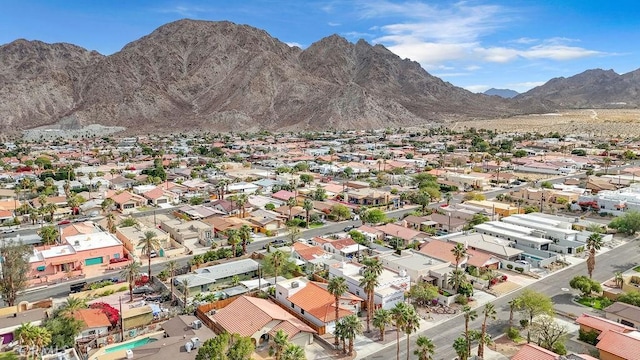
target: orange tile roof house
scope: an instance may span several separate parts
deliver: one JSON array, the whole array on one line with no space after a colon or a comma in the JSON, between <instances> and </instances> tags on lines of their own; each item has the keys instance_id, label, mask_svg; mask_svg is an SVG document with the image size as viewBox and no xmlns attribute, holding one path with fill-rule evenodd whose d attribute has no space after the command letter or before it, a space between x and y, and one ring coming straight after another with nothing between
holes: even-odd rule
<instances>
[{"instance_id":1,"label":"orange tile roof house","mask_svg":"<svg viewBox=\"0 0 640 360\"><path fill-rule=\"evenodd\" d=\"M107 333L108 329L111 325L110 321L103 311L99 309L81 309L74 311L73 316L74 318L83 322L84 326L80 334L75 338L77 339L91 337Z\"/></svg>"},{"instance_id":2,"label":"orange tile roof house","mask_svg":"<svg viewBox=\"0 0 640 360\"><path fill-rule=\"evenodd\" d=\"M631 327L625 325L619 324L613 321L603 318L584 313L575 320L580 326L580 330L588 332L590 331L594 331L599 333L598 339L600 340L607 332L612 331L617 331L623 333L634 331L635 329Z\"/></svg>"},{"instance_id":3,"label":"orange tile roof house","mask_svg":"<svg viewBox=\"0 0 640 360\"><path fill-rule=\"evenodd\" d=\"M596 346L599 351L600 359L603 360L640 360L640 332L635 331L625 333L614 330L604 332Z\"/></svg>"},{"instance_id":4,"label":"orange tile roof house","mask_svg":"<svg viewBox=\"0 0 640 360\"><path fill-rule=\"evenodd\" d=\"M331 333L335 330L335 298L323 287L302 277L279 282L276 287L276 301L295 312L296 316L305 320L320 328L324 327L324 331L318 332ZM364 300L345 292L343 297L339 300L339 319L351 314L358 313Z\"/></svg>"},{"instance_id":5,"label":"orange tile roof house","mask_svg":"<svg viewBox=\"0 0 640 360\"><path fill-rule=\"evenodd\" d=\"M551 351L534 344L528 343L521 347L519 351L510 359L513 360L560 360L560 355Z\"/></svg>"},{"instance_id":6,"label":"orange tile roof house","mask_svg":"<svg viewBox=\"0 0 640 360\"><path fill-rule=\"evenodd\" d=\"M281 328L288 335L289 341L303 347L313 342L313 335L316 331L272 301L246 296L240 296L235 300L224 308L217 311L212 317L215 327L214 331L218 332L225 331L229 333L237 333L242 336L248 336L257 344L267 343L272 336Z\"/></svg>"},{"instance_id":7,"label":"orange tile roof house","mask_svg":"<svg viewBox=\"0 0 640 360\"><path fill-rule=\"evenodd\" d=\"M409 244L416 241L421 241L429 238L429 235L420 231L403 226L395 224L390 223L385 225L374 227L378 230L382 231L386 236L391 237L395 237L403 239L405 244Z\"/></svg>"}]
</instances>

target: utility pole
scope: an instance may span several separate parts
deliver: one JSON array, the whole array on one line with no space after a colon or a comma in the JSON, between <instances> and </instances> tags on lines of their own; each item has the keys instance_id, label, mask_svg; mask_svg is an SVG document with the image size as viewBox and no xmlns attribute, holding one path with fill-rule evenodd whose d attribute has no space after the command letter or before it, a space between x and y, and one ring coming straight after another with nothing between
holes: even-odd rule
<instances>
[{"instance_id":1,"label":"utility pole","mask_svg":"<svg viewBox=\"0 0 640 360\"><path fill-rule=\"evenodd\" d=\"M540 212L543 213L543 209L545 197L544 190L541 189L541 195L540 208Z\"/></svg>"},{"instance_id":2,"label":"utility pole","mask_svg":"<svg viewBox=\"0 0 640 360\"><path fill-rule=\"evenodd\" d=\"M124 340L124 323L122 308L122 298L123 297L119 296L119 301L120 319L120 323L121 341L119 342L123 342Z\"/></svg>"}]
</instances>

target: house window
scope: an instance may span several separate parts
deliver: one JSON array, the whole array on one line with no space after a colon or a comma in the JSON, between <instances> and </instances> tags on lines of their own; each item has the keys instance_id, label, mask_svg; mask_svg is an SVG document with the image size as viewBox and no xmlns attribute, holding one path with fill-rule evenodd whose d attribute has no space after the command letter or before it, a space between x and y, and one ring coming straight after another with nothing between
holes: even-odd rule
<instances>
[{"instance_id":1,"label":"house window","mask_svg":"<svg viewBox=\"0 0 640 360\"><path fill-rule=\"evenodd\" d=\"M292 307L290 308L295 308L295 306L293 302L291 302L290 306Z\"/></svg>"},{"instance_id":2,"label":"house window","mask_svg":"<svg viewBox=\"0 0 640 360\"><path fill-rule=\"evenodd\" d=\"M305 313L304 309L301 309L301 314L304 315Z\"/></svg>"},{"instance_id":3,"label":"house window","mask_svg":"<svg viewBox=\"0 0 640 360\"><path fill-rule=\"evenodd\" d=\"M113 256L115 259L119 259L120 258L120 254L119 253L115 253L117 254L113 254L115 255Z\"/></svg>"},{"instance_id":4,"label":"house window","mask_svg":"<svg viewBox=\"0 0 640 360\"><path fill-rule=\"evenodd\" d=\"M356 290L356 295L359 295L359 290Z\"/></svg>"}]
</instances>

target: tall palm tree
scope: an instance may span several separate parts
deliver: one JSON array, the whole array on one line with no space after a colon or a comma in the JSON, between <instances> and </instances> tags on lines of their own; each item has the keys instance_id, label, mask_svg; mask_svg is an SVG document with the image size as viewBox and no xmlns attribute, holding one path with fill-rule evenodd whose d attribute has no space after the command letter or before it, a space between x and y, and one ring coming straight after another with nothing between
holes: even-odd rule
<instances>
[{"instance_id":1,"label":"tall palm tree","mask_svg":"<svg viewBox=\"0 0 640 360\"><path fill-rule=\"evenodd\" d=\"M327 289L330 294L334 296L335 304L334 303L335 311L335 319L334 321L337 327L339 316L339 301L341 296L348 290L348 286L344 277L332 277L329 281ZM336 348L339 344L339 339L336 334L334 341Z\"/></svg>"},{"instance_id":2,"label":"tall palm tree","mask_svg":"<svg viewBox=\"0 0 640 360\"><path fill-rule=\"evenodd\" d=\"M413 305L408 305L407 308L408 310L406 314L405 322L403 327L403 331L405 332L407 340L406 339L407 351L406 360L409 360L410 352L410 335L418 330L420 326L420 319Z\"/></svg>"},{"instance_id":3,"label":"tall palm tree","mask_svg":"<svg viewBox=\"0 0 640 360\"><path fill-rule=\"evenodd\" d=\"M287 200L286 205L287 205L289 209L288 220L290 221L292 217L292 208L296 206L297 206L297 202L296 198L292 196Z\"/></svg>"},{"instance_id":4,"label":"tall palm tree","mask_svg":"<svg viewBox=\"0 0 640 360\"><path fill-rule=\"evenodd\" d=\"M124 267L119 275L123 278L129 283L130 302L133 302L133 288L136 280L140 277L141 271L141 267L139 262L132 261Z\"/></svg>"},{"instance_id":5,"label":"tall palm tree","mask_svg":"<svg viewBox=\"0 0 640 360\"><path fill-rule=\"evenodd\" d=\"M461 260L466 257L467 253L465 246L461 243L457 243L451 250L451 251L454 256L456 264L456 270L459 270L459 265ZM454 286L456 293L458 290L459 286L459 282L456 282Z\"/></svg>"},{"instance_id":6,"label":"tall palm tree","mask_svg":"<svg viewBox=\"0 0 640 360\"><path fill-rule=\"evenodd\" d=\"M110 212L110 211L115 203L113 199L109 198L105 198L101 203L101 209L103 212L104 213Z\"/></svg>"},{"instance_id":7,"label":"tall palm tree","mask_svg":"<svg viewBox=\"0 0 640 360\"><path fill-rule=\"evenodd\" d=\"M189 280L186 278L181 281L183 295L184 305L184 310L186 310L187 306L187 300L190 292L189 288L190 284Z\"/></svg>"},{"instance_id":8,"label":"tall palm tree","mask_svg":"<svg viewBox=\"0 0 640 360\"><path fill-rule=\"evenodd\" d=\"M598 233L592 233L587 240L586 245L589 252L589 256L587 260L587 267L589 278L592 278L592 274L595 268L596 260L595 258L597 250L600 250L603 244L602 235Z\"/></svg>"},{"instance_id":9,"label":"tall palm tree","mask_svg":"<svg viewBox=\"0 0 640 360\"><path fill-rule=\"evenodd\" d=\"M156 235L155 231L144 231L144 238L140 240L138 245L142 247L142 251L148 258L148 274L150 280L152 275L151 272L151 256L153 251L157 251L160 247L160 242Z\"/></svg>"},{"instance_id":10,"label":"tall palm tree","mask_svg":"<svg viewBox=\"0 0 640 360\"><path fill-rule=\"evenodd\" d=\"M302 206L306 213L306 227L309 228L310 215L310 211L314 209L314 207L313 202L309 199L305 199Z\"/></svg>"},{"instance_id":11,"label":"tall palm tree","mask_svg":"<svg viewBox=\"0 0 640 360\"><path fill-rule=\"evenodd\" d=\"M44 327L35 327L33 333L34 337L33 342L34 347L35 345L35 353L40 354L44 348L50 344L52 340L52 335L48 329Z\"/></svg>"},{"instance_id":12,"label":"tall palm tree","mask_svg":"<svg viewBox=\"0 0 640 360\"><path fill-rule=\"evenodd\" d=\"M349 343L348 348L348 354L350 357L353 353L354 345L354 340L357 335L362 334L363 330L362 323L356 315L352 314L346 316L341 320L344 326L345 336L348 340Z\"/></svg>"},{"instance_id":13,"label":"tall palm tree","mask_svg":"<svg viewBox=\"0 0 640 360\"><path fill-rule=\"evenodd\" d=\"M471 342L469 329L469 325L470 321L474 321L477 317L477 313L474 309L473 311L470 306L466 305L464 305L462 309L463 315L464 315L465 325L465 330L464 335L467 346L467 354L471 354Z\"/></svg>"},{"instance_id":14,"label":"tall palm tree","mask_svg":"<svg viewBox=\"0 0 640 360\"><path fill-rule=\"evenodd\" d=\"M18 340L20 344L26 347L26 357L28 360L30 353L31 349L35 342L35 337L37 336L36 329L37 327L29 323L24 323L15 331L15 335Z\"/></svg>"},{"instance_id":15,"label":"tall palm tree","mask_svg":"<svg viewBox=\"0 0 640 360\"><path fill-rule=\"evenodd\" d=\"M378 328L380 335L380 341L384 341L384 337L386 328L386 326L392 323L391 311L381 308L374 311L372 322L374 327Z\"/></svg>"},{"instance_id":16,"label":"tall palm tree","mask_svg":"<svg viewBox=\"0 0 640 360\"><path fill-rule=\"evenodd\" d=\"M109 232L113 234L116 232L116 227L115 216L111 211L106 215L107 223L107 227Z\"/></svg>"},{"instance_id":17,"label":"tall palm tree","mask_svg":"<svg viewBox=\"0 0 640 360\"><path fill-rule=\"evenodd\" d=\"M243 224L238 231L238 234L240 238L242 246L242 250L243 254L247 254L247 245L252 242L252 228L245 224Z\"/></svg>"},{"instance_id":18,"label":"tall palm tree","mask_svg":"<svg viewBox=\"0 0 640 360\"><path fill-rule=\"evenodd\" d=\"M54 214L57 209L57 205L54 203L48 203L44 206L43 210L47 213L49 213L51 222L55 221L54 220Z\"/></svg>"},{"instance_id":19,"label":"tall palm tree","mask_svg":"<svg viewBox=\"0 0 640 360\"><path fill-rule=\"evenodd\" d=\"M497 317L497 312L493 303L486 303L483 309L484 318L482 325L479 345L478 350L478 354L477 352L478 357L483 358L484 354L485 337L488 335L486 329L487 321L488 319L495 320Z\"/></svg>"},{"instance_id":20,"label":"tall palm tree","mask_svg":"<svg viewBox=\"0 0 640 360\"><path fill-rule=\"evenodd\" d=\"M286 255L283 251L277 250L276 251L272 253L270 257L267 258L274 270L274 286L277 285L277 281L278 273L280 269L284 264L287 259L287 253Z\"/></svg>"},{"instance_id":21,"label":"tall palm tree","mask_svg":"<svg viewBox=\"0 0 640 360\"><path fill-rule=\"evenodd\" d=\"M452 346L454 349L458 357L458 359L462 360L466 360L467 359L469 355L468 348L468 344L464 336L462 336L455 339L453 344Z\"/></svg>"},{"instance_id":22,"label":"tall palm tree","mask_svg":"<svg viewBox=\"0 0 640 360\"><path fill-rule=\"evenodd\" d=\"M418 356L418 360L433 360L433 356L435 353L435 345L432 340L426 337L427 336L419 335L416 341L416 348L413 353L414 355Z\"/></svg>"},{"instance_id":23,"label":"tall palm tree","mask_svg":"<svg viewBox=\"0 0 640 360\"><path fill-rule=\"evenodd\" d=\"M391 314L396 331L396 359L399 360L400 348L400 332L405 326L407 317L409 312L407 303L402 302L398 302L400 303L396 303L395 307L391 309Z\"/></svg>"},{"instance_id":24,"label":"tall palm tree","mask_svg":"<svg viewBox=\"0 0 640 360\"><path fill-rule=\"evenodd\" d=\"M517 297L509 301L510 310L509 321L509 328L512 328L513 326L514 312L520 310L522 306L522 302L520 297Z\"/></svg>"},{"instance_id":25,"label":"tall palm tree","mask_svg":"<svg viewBox=\"0 0 640 360\"><path fill-rule=\"evenodd\" d=\"M306 360L306 355L304 349L298 345L294 344L288 344L288 345L284 350L280 359L281 360Z\"/></svg>"},{"instance_id":26,"label":"tall palm tree","mask_svg":"<svg viewBox=\"0 0 640 360\"><path fill-rule=\"evenodd\" d=\"M615 284L618 288L622 288L624 281L624 279L621 272L618 271L614 273L614 280Z\"/></svg>"},{"instance_id":27,"label":"tall palm tree","mask_svg":"<svg viewBox=\"0 0 640 360\"><path fill-rule=\"evenodd\" d=\"M366 258L363 260L364 268L364 273L360 284L367 293L367 332L370 332L370 318L372 317L374 305L374 301L375 287L379 285L378 280L383 271L383 267L381 261L377 258Z\"/></svg>"},{"instance_id":28,"label":"tall palm tree","mask_svg":"<svg viewBox=\"0 0 640 360\"><path fill-rule=\"evenodd\" d=\"M282 355L288 344L289 346L288 335L280 328L275 334L273 338L273 344L269 350L269 354L275 357L275 360L281 360Z\"/></svg>"},{"instance_id":29,"label":"tall palm tree","mask_svg":"<svg viewBox=\"0 0 640 360\"><path fill-rule=\"evenodd\" d=\"M227 244L231 246L232 248L232 257L236 257L237 251L237 245L240 241L241 240L237 230L235 229L229 229L225 231L225 235L227 236Z\"/></svg>"},{"instance_id":30,"label":"tall palm tree","mask_svg":"<svg viewBox=\"0 0 640 360\"><path fill-rule=\"evenodd\" d=\"M165 268L169 275L170 286L171 298L172 302L174 299L174 287L173 278L175 277L175 273L178 268L178 263L174 260L172 260L167 263Z\"/></svg>"},{"instance_id":31,"label":"tall palm tree","mask_svg":"<svg viewBox=\"0 0 640 360\"><path fill-rule=\"evenodd\" d=\"M248 201L248 194L244 193L240 193L235 196L234 200L240 212L241 219L245 217L245 206Z\"/></svg>"},{"instance_id":32,"label":"tall palm tree","mask_svg":"<svg viewBox=\"0 0 640 360\"><path fill-rule=\"evenodd\" d=\"M345 326L343 321L336 321L335 326L334 333L334 337L337 339L334 345L338 351L340 348L340 342L342 342L343 355L344 353L345 355L347 351L346 342L346 331Z\"/></svg>"}]
</instances>

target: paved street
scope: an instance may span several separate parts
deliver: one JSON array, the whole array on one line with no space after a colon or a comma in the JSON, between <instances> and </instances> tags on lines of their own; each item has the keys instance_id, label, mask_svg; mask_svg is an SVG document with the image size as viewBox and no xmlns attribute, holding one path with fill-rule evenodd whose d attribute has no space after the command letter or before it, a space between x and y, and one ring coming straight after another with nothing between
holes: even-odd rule
<instances>
[{"instance_id":1,"label":"paved street","mask_svg":"<svg viewBox=\"0 0 640 360\"><path fill-rule=\"evenodd\" d=\"M568 284L570 279L578 275L586 275L586 265L584 262L553 274L529 286L532 290L544 293L551 297L556 307L563 311L578 315L583 312L587 313L588 309L571 303L571 294L562 289L569 288ZM619 247L598 255L596 261L596 268L594 272L594 279L601 282L611 278L616 271L624 271L637 265L640 261L640 252L638 248L638 241L631 241ZM453 341L464 332L464 321L461 314L453 318L419 333L434 340L436 347L436 359L452 360L457 356L451 345ZM508 302L519 295L522 289L493 301L498 312L498 320L488 326L490 334L494 337L502 334L508 322L509 312ZM395 342L391 345L363 359L395 359ZM401 359L406 357L406 342L401 341ZM471 327L479 329L481 325L481 318L471 323ZM411 336L411 341L415 341L417 335ZM477 309L480 315L481 309Z\"/></svg>"}]
</instances>

